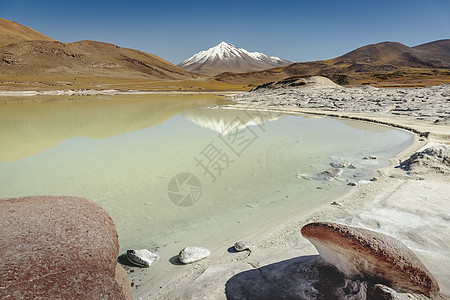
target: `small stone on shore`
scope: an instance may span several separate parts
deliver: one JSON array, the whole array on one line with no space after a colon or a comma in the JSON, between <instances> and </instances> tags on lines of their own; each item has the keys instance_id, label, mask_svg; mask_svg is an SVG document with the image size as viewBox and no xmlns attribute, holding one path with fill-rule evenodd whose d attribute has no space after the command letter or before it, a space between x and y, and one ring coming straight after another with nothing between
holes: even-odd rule
<instances>
[{"instance_id":1,"label":"small stone on shore","mask_svg":"<svg viewBox=\"0 0 450 300\"><path fill-rule=\"evenodd\" d=\"M246 241L239 241L234 244L234 246L235 250L239 252L246 250L247 250L251 251L254 247L254 244L250 242Z\"/></svg>"},{"instance_id":2,"label":"small stone on shore","mask_svg":"<svg viewBox=\"0 0 450 300\"><path fill-rule=\"evenodd\" d=\"M323 180L331 180L335 179L340 176L343 172L343 170L341 169L331 168L319 173L317 173L317 178Z\"/></svg>"},{"instance_id":3,"label":"small stone on shore","mask_svg":"<svg viewBox=\"0 0 450 300\"><path fill-rule=\"evenodd\" d=\"M368 156L364 157L365 160L376 160L377 158L377 156L373 155Z\"/></svg>"},{"instance_id":4,"label":"small stone on shore","mask_svg":"<svg viewBox=\"0 0 450 300\"><path fill-rule=\"evenodd\" d=\"M143 267L148 267L154 262L159 259L159 255L150 251L146 249L137 250L131 249L132 250L127 250L127 257L129 261L138 266Z\"/></svg>"},{"instance_id":5,"label":"small stone on shore","mask_svg":"<svg viewBox=\"0 0 450 300\"><path fill-rule=\"evenodd\" d=\"M209 256L211 252L207 249L202 247L194 247L190 246L192 247L186 247L180 251L179 256L178 256L181 263L186 264L192 263L203 259Z\"/></svg>"},{"instance_id":6,"label":"small stone on shore","mask_svg":"<svg viewBox=\"0 0 450 300\"><path fill-rule=\"evenodd\" d=\"M335 161L330 163L330 166L334 168L342 168L346 167L350 165L350 162L346 161Z\"/></svg>"}]
</instances>

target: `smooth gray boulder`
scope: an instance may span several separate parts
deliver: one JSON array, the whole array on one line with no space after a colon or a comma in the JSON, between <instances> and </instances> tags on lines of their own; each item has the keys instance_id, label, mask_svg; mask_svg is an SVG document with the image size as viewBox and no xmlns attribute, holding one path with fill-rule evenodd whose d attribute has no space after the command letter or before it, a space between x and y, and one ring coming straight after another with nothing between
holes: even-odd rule
<instances>
[{"instance_id":1,"label":"smooth gray boulder","mask_svg":"<svg viewBox=\"0 0 450 300\"><path fill-rule=\"evenodd\" d=\"M178 257L181 263L186 264L192 263L203 259L209 256L211 252L207 249L202 247L185 247L185 248L181 250Z\"/></svg>"}]
</instances>

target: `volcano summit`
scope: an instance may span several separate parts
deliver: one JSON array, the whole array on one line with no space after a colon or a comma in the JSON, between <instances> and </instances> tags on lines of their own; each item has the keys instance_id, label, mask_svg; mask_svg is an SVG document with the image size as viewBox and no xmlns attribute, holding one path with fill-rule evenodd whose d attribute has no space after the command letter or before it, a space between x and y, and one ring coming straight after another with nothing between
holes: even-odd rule
<instances>
[{"instance_id":1,"label":"volcano summit","mask_svg":"<svg viewBox=\"0 0 450 300\"><path fill-rule=\"evenodd\" d=\"M246 50L225 42L221 42L216 46L204 51L199 52L177 65L188 71L196 72L201 74L210 75L215 75L224 72L247 72L266 69L291 64L291 62L274 56L270 57L260 52L250 52Z\"/></svg>"}]
</instances>

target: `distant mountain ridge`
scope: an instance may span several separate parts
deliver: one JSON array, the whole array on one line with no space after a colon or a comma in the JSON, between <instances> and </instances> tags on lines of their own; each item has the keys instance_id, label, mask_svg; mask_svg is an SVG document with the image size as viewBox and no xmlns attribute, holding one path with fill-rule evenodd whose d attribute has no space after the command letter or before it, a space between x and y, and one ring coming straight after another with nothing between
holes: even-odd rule
<instances>
[{"instance_id":1,"label":"distant mountain ridge","mask_svg":"<svg viewBox=\"0 0 450 300\"><path fill-rule=\"evenodd\" d=\"M294 63L258 52L250 52L224 42L205 51L201 51L183 62L176 66L155 55L106 43L93 41L82 41L71 43L62 43L32 29L0 17L0 73L1 89L23 89L36 87L40 89L71 88L124 88L141 89L150 88L211 90L218 89L226 90L235 89L244 90L249 87L293 77L300 77L322 75L340 84L364 85L385 82L391 84L386 86L406 85L410 86L439 84L450 81L450 39L439 40L411 47L395 42L385 42L364 46L338 57L332 59L309 62ZM216 75L210 78L206 78L200 74Z\"/></svg>"},{"instance_id":2,"label":"distant mountain ridge","mask_svg":"<svg viewBox=\"0 0 450 300\"><path fill-rule=\"evenodd\" d=\"M364 65L365 64L371 64L373 67L391 65L394 67L400 67L421 68L425 67L440 68L446 68L450 67L450 62L449 57L442 56L438 49L442 50L442 46L450 43L450 40L441 40L430 43L413 47L409 47L397 42L384 42L365 46L352 51L344 55L331 60L330 60L334 65L343 64L351 64L354 68L356 64ZM365 72L364 68L361 69Z\"/></svg>"},{"instance_id":3,"label":"distant mountain ridge","mask_svg":"<svg viewBox=\"0 0 450 300\"><path fill-rule=\"evenodd\" d=\"M292 62L273 56L270 57L260 52L250 52L242 48L238 48L230 43L222 42L217 45L207 50L198 52L191 57L178 64L178 66L186 70L207 75L215 75L224 72L246 72L260 70L291 64Z\"/></svg>"},{"instance_id":4,"label":"distant mountain ridge","mask_svg":"<svg viewBox=\"0 0 450 300\"><path fill-rule=\"evenodd\" d=\"M442 39L444 40L440 40L427 43L423 44L413 47L413 49L420 51L427 54L429 56L441 61L446 65L450 65L450 39Z\"/></svg>"},{"instance_id":5,"label":"distant mountain ridge","mask_svg":"<svg viewBox=\"0 0 450 300\"><path fill-rule=\"evenodd\" d=\"M411 47L395 42L384 42L361 47L341 56L332 59L319 61L295 63L285 66L260 71L235 74L220 74L214 77L218 80L229 83L238 82L248 84L260 84L275 81L294 76L307 76L322 75L330 78L342 75L350 79L355 78L361 78L368 74L372 74L381 78L388 76L397 76L401 77L402 73L409 74L412 72L431 71L430 76L433 76L433 72L442 73L448 73L450 70L450 39L445 39Z\"/></svg>"}]
</instances>

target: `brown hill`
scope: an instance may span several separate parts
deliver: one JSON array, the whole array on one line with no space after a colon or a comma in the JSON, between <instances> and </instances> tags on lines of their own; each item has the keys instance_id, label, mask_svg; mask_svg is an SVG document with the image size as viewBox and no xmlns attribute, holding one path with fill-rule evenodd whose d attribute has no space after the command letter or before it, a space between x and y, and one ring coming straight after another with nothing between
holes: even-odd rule
<instances>
[{"instance_id":1,"label":"brown hill","mask_svg":"<svg viewBox=\"0 0 450 300\"><path fill-rule=\"evenodd\" d=\"M35 83L44 83L48 86L52 86L95 87L99 83L103 83L120 85L124 83L138 82L184 80L197 79L202 76L182 69L170 63L155 55L106 43L93 41L82 41L71 43L62 43L54 40L27 27L4 19L0 19L0 84L5 85L18 82L19 88L30 82Z\"/></svg>"},{"instance_id":2,"label":"brown hill","mask_svg":"<svg viewBox=\"0 0 450 300\"><path fill-rule=\"evenodd\" d=\"M442 60L442 61L447 63L447 65L450 61L450 39L443 39L445 40L440 40L420 45L413 47L413 49L420 51L424 53L430 57L434 57L437 60Z\"/></svg>"},{"instance_id":3,"label":"brown hill","mask_svg":"<svg viewBox=\"0 0 450 300\"><path fill-rule=\"evenodd\" d=\"M0 56L1 76L15 76L23 78L28 78L32 77L70 79L80 76L89 77L120 78L137 78L144 77L151 80L156 79L182 79L199 77L197 75L179 68L155 55L106 43L93 41L81 41L73 43L63 43L55 41L25 41L7 45L0 48Z\"/></svg>"},{"instance_id":4,"label":"brown hill","mask_svg":"<svg viewBox=\"0 0 450 300\"><path fill-rule=\"evenodd\" d=\"M18 42L26 40L42 40L53 41L55 40L47 36L32 29L22 25L15 22L0 18L0 46L4 45Z\"/></svg>"},{"instance_id":5,"label":"brown hill","mask_svg":"<svg viewBox=\"0 0 450 300\"><path fill-rule=\"evenodd\" d=\"M428 77L433 78L446 75L450 80L450 61L449 40L443 40L417 46L412 48L396 42L386 42L365 46L333 59L312 62L296 63L287 66L270 69L262 71L237 74L229 73L218 74L215 79L223 82L232 83L240 82L252 85L275 81L294 76L308 76L321 75L329 78L340 84L362 84L397 79L405 81L419 77Z\"/></svg>"}]
</instances>

